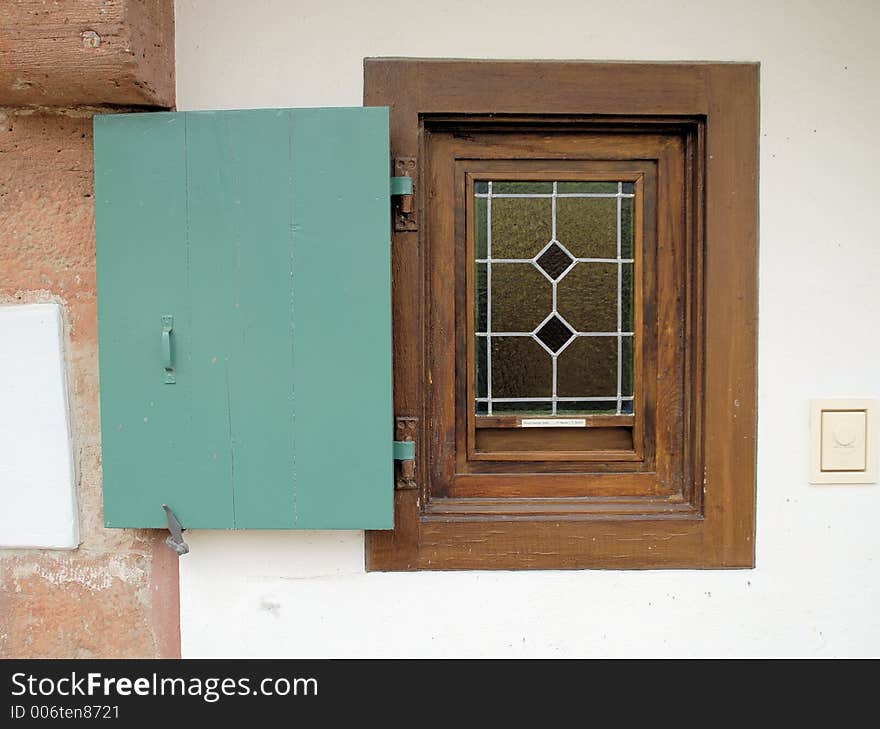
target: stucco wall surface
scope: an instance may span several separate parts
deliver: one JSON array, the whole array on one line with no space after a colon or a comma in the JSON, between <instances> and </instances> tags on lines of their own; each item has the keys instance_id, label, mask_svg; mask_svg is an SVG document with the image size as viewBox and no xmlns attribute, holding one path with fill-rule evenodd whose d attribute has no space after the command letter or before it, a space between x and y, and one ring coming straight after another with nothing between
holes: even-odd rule
<instances>
[{"instance_id":1,"label":"stucco wall surface","mask_svg":"<svg viewBox=\"0 0 880 729\"><path fill-rule=\"evenodd\" d=\"M49 301L60 304L64 321L64 349L79 516L80 546L74 551L6 549L0 551L0 657L88 657L171 656L177 652L177 568L159 532L104 529L101 490L93 188L92 115L105 109L48 110L0 108L0 306ZM3 432L2 448L22 447L16 431Z\"/></svg>"}]
</instances>

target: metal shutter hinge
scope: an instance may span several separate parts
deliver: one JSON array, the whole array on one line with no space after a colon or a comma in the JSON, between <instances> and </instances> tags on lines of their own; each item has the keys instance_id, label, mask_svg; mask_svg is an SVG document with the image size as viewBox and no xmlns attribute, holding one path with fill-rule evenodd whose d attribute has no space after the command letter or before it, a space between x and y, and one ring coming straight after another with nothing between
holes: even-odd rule
<instances>
[{"instance_id":1,"label":"metal shutter hinge","mask_svg":"<svg viewBox=\"0 0 880 729\"><path fill-rule=\"evenodd\" d=\"M415 436L417 431L418 419L410 417L398 417L395 421L395 439L393 443L393 456L396 463L395 488L399 490L408 489L415 489L417 486L415 472Z\"/></svg>"},{"instance_id":2,"label":"metal shutter hinge","mask_svg":"<svg viewBox=\"0 0 880 729\"><path fill-rule=\"evenodd\" d=\"M395 197L393 204L394 231L399 232L414 231L418 230L417 219L414 198L415 191L416 157L400 157L394 159L394 175L391 179L391 195Z\"/></svg>"}]
</instances>

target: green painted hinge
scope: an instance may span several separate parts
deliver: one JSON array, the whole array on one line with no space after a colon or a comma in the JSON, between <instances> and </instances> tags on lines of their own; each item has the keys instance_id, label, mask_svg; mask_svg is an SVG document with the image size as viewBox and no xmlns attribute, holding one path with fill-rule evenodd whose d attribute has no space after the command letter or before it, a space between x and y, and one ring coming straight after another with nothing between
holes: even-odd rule
<instances>
[{"instance_id":1,"label":"green painted hinge","mask_svg":"<svg viewBox=\"0 0 880 729\"><path fill-rule=\"evenodd\" d=\"M417 432L418 420L413 417L396 417L395 422L395 439L393 443L393 457L397 463L396 467L395 484L395 489L412 489L417 488L415 464L415 441Z\"/></svg>"},{"instance_id":2,"label":"green painted hinge","mask_svg":"<svg viewBox=\"0 0 880 729\"><path fill-rule=\"evenodd\" d=\"M411 195L413 194L413 181L412 177L404 176L395 176L391 178L390 193L392 196Z\"/></svg>"},{"instance_id":3,"label":"green painted hinge","mask_svg":"<svg viewBox=\"0 0 880 729\"><path fill-rule=\"evenodd\" d=\"M412 232L418 230L417 213L415 206L414 197L416 170L416 159L412 157L394 158L394 174L391 178L391 195L395 198L392 206L393 230L397 232Z\"/></svg>"},{"instance_id":4,"label":"green painted hinge","mask_svg":"<svg viewBox=\"0 0 880 729\"><path fill-rule=\"evenodd\" d=\"M393 441L393 456L394 460L401 461L414 460L415 456L415 443L412 441Z\"/></svg>"}]
</instances>

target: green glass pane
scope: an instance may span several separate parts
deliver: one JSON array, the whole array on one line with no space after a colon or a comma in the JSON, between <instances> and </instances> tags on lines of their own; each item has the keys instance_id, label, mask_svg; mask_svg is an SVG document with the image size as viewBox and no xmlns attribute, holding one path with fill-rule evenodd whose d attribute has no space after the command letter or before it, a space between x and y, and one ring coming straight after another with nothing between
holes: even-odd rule
<instances>
[{"instance_id":1,"label":"green glass pane","mask_svg":"<svg viewBox=\"0 0 880 729\"><path fill-rule=\"evenodd\" d=\"M633 264L621 264L621 330L625 332L630 332L634 331L634 316L633 312L634 302L634 280Z\"/></svg>"},{"instance_id":2,"label":"green glass pane","mask_svg":"<svg viewBox=\"0 0 880 729\"><path fill-rule=\"evenodd\" d=\"M475 344L475 355L476 397L487 397L487 337L483 337L477 336Z\"/></svg>"},{"instance_id":3,"label":"green glass pane","mask_svg":"<svg viewBox=\"0 0 880 729\"><path fill-rule=\"evenodd\" d=\"M557 217L556 238L574 255L579 258L617 258L617 197L613 198L558 198L557 203Z\"/></svg>"},{"instance_id":4,"label":"green glass pane","mask_svg":"<svg viewBox=\"0 0 880 729\"><path fill-rule=\"evenodd\" d=\"M633 396L633 363L634 337L621 337L622 370L621 389L622 396Z\"/></svg>"},{"instance_id":5,"label":"green glass pane","mask_svg":"<svg viewBox=\"0 0 880 729\"><path fill-rule=\"evenodd\" d=\"M617 332L617 304L618 284L617 277L618 267L616 263L579 263L557 283L557 310L578 332Z\"/></svg>"},{"instance_id":6,"label":"green glass pane","mask_svg":"<svg viewBox=\"0 0 880 729\"><path fill-rule=\"evenodd\" d=\"M550 198L491 198L492 258L530 259L551 240L552 232L552 202Z\"/></svg>"},{"instance_id":7,"label":"green glass pane","mask_svg":"<svg viewBox=\"0 0 880 729\"><path fill-rule=\"evenodd\" d=\"M600 194L617 194L618 190L618 182L590 182L580 181L578 182L558 182L557 187L557 193Z\"/></svg>"},{"instance_id":8,"label":"green glass pane","mask_svg":"<svg viewBox=\"0 0 880 729\"><path fill-rule=\"evenodd\" d=\"M559 354L557 362L557 395L563 397L617 397L617 336L609 337L579 337Z\"/></svg>"},{"instance_id":9,"label":"green glass pane","mask_svg":"<svg viewBox=\"0 0 880 729\"><path fill-rule=\"evenodd\" d=\"M481 263L477 263L475 272L476 276L475 289L475 324L477 332L485 332L487 328L487 264Z\"/></svg>"},{"instance_id":10,"label":"green glass pane","mask_svg":"<svg viewBox=\"0 0 880 729\"><path fill-rule=\"evenodd\" d=\"M493 401L493 414L514 414L527 416L530 415L544 415L552 413L552 402L499 402Z\"/></svg>"},{"instance_id":11,"label":"green glass pane","mask_svg":"<svg viewBox=\"0 0 880 729\"><path fill-rule=\"evenodd\" d=\"M600 401L561 401L557 403L557 414L580 414L584 415L601 414L616 414L617 405L616 400L604 400Z\"/></svg>"},{"instance_id":12,"label":"green glass pane","mask_svg":"<svg viewBox=\"0 0 880 729\"><path fill-rule=\"evenodd\" d=\"M488 232L487 209L488 204L486 198L480 198L478 197L474 199L474 230L475 250L476 258L481 259L487 258L487 244Z\"/></svg>"},{"instance_id":13,"label":"green glass pane","mask_svg":"<svg viewBox=\"0 0 880 729\"><path fill-rule=\"evenodd\" d=\"M530 337L493 337L491 346L492 358L492 396L501 398L522 397L550 397L552 393L552 362L550 356Z\"/></svg>"},{"instance_id":14,"label":"green glass pane","mask_svg":"<svg viewBox=\"0 0 880 729\"><path fill-rule=\"evenodd\" d=\"M492 195L504 194L552 194L553 182L523 181L495 181L493 184Z\"/></svg>"},{"instance_id":15,"label":"green glass pane","mask_svg":"<svg viewBox=\"0 0 880 729\"><path fill-rule=\"evenodd\" d=\"M552 284L530 263L493 263L491 288L492 304L492 330L496 332L532 332L548 315L552 309Z\"/></svg>"},{"instance_id":16,"label":"green glass pane","mask_svg":"<svg viewBox=\"0 0 880 729\"><path fill-rule=\"evenodd\" d=\"M621 198L621 257L626 259L633 258L634 242L633 215L634 202L633 198Z\"/></svg>"}]
</instances>

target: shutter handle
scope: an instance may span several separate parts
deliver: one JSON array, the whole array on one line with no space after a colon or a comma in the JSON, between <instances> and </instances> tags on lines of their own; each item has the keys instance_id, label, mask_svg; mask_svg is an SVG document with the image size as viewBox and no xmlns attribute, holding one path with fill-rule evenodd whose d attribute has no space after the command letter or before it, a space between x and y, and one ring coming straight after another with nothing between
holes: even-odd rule
<instances>
[{"instance_id":1,"label":"shutter handle","mask_svg":"<svg viewBox=\"0 0 880 729\"><path fill-rule=\"evenodd\" d=\"M171 335L173 331L173 315L162 315L162 332L161 336L162 342L162 350L163 364L165 372L165 384L173 384L176 382L175 369L173 361Z\"/></svg>"}]
</instances>

